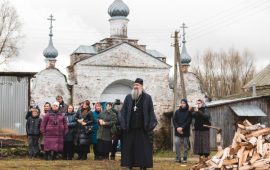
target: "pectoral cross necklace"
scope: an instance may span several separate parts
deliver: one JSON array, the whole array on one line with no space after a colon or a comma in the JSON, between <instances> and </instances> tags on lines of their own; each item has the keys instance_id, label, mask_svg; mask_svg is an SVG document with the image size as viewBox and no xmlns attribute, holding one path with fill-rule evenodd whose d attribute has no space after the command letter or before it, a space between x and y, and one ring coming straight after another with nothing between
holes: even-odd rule
<instances>
[{"instance_id":1,"label":"pectoral cross necklace","mask_svg":"<svg viewBox=\"0 0 270 170\"><path fill-rule=\"evenodd\" d=\"M138 107L136 106L140 100L141 99L141 95L140 95L136 103L136 98L135 101L135 106L133 108L135 113L137 111Z\"/></svg>"}]
</instances>

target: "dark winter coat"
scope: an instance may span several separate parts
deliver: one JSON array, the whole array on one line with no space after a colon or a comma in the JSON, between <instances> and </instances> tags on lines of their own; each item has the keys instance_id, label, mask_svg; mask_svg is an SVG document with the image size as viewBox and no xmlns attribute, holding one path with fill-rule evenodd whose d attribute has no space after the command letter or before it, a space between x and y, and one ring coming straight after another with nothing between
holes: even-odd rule
<instances>
[{"instance_id":1,"label":"dark winter coat","mask_svg":"<svg viewBox=\"0 0 270 170\"><path fill-rule=\"evenodd\" d=\"M59 105L59 112L64 113L66 113L68 109L68 105L63 102L65 101L62 101Z\"/></svg>"},{"instance_id":2,"label":"dark winter coat","mask_svg":"<svg viewBox=\"0 0 270 170\"><path fill-rule=\"evenodd\" d=\"M96 144L97 142L97 133L98 129L99 125L98 127L98 121L97 123L98 119L98 118L100 114L100 112L96 111L94 111L93 114L94 121L93 124L93 132L91 134L91 142L92 144Z\"/></svg>"},{"instance_id":3,"label":"dark winter coat","mask_svg":"<svg viewBox=\"0 0 270 170\"><path fill-rule=\"evenodd\" d=\"M65 113L65 117L67 121L68 129L68 131L66 135L65 136L64 141L65 141L69 142L74 141L75 134L76 132L76 127L77 123L75 119L75 114L74 112L70 113L66 112L68 113Z\"/></svg>"},{"instance_id":4,"label":"dark winter coat","mask_svg":"<svg viewBox=\"0 0 270 170\"><path fill-rule=\"evenodd\" d=\"M211 125L211 118L210 114L206 109L205 107L200 107L198 111L194 111L192 112L192 116L195 120L194 127L196 131L209 131L209 128L202 126L205 125Z\"/></svg>"},{"instance_id":5,"label":"dark winter coat","mask_svg":"<svg viewBox=\"0 0 270 170\"><path fill-rule=\"evenodd\" d=\"M38 117L34 117L30 116L27 120L26 125L26 130L27 136L39 136L40 134L41 119L37 116Z\"/></svg>"},{"instance_id":6,"label":"dark winter coat","mask_svg":"<svg viewBox=\"0 0 270 170\"><path fill-rule=\"evenodd\" d=\"M89 110L87 114L85 115L82 114L83 110L84 109L79 109L77 113L76 112L75 120L83 119L83 120L86 124L87 125L82 125L78 123L76 135L76 145L89 145L91 141L90 140L91 134L87 133L87 128L93 128L94 119L93 114L90 110Z\"/></svg>"},{"instance_id":7,"label":"dark winter coat","mask_svg":"<svg viewBox=\"0 0 270 170\"><path fill-rule=\"evenodd\" d=\"M180 107L175 113L173 117L173 124L175 128L175 136L182 137L189 137L190 135L190 126L192 118L191 112L188 109L188 107L184 108L182 108ZM179 127L183 128L183 134L178 133L177 128L179 128Z\"/></svg>"},{"instance_id":8,"label":"dark winter coat","mask_svg":"<svg viewBox=\"0 0 270 170\"><path fill-rule=\"evenodd\" d=\"M47 151L53 151L58 152L63 151L64 137L68 130L67 122L65 117L64 114L65 113L57 112L56 113L51 110L48 114L45 114L41 124L41 131L44 136L44 150Z\"/></svg>"},{"instance_id":9,"label":"dark winter coat","mask_svg":"<svg viewBox=\"0 0 270 170\"><path fill-rule=\"evenodd\" d=\"M110 141L112 140L112 136L113 134L111 133L111 129L113 125L115 126L117 122L117 118L116 113L115 113L112 111L106 111L102 113L101 112L99 119L102 119L105 123L105 125L99 125L99 128L97 134L97 139L99 139L105 141Z\"/></svg>"},{"instance_id":10,"label":"dark winter coat","mask_svg":"<svg viewBox=\"0 0 270 170\"><path fill-rule=\"evenodd\" d=\"M150 95L144 92L142 93L143 97L143 110L144 124L143 126L145 131L147 132L151 132L156 126L157 124L157 120L154 111L152 99ZM126 96L123 106L120 112L120 123L121 127L124 131L128 131L130 126L131 111L133 108L132 109L133 101L131 95L132 94L130 94Z\"/></svg>"}]
</instances>

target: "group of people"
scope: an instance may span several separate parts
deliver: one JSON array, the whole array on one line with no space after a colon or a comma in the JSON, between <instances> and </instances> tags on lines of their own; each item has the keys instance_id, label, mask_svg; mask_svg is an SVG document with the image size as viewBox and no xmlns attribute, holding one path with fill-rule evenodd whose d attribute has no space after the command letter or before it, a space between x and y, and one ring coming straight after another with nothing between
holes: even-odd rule
<instances>
[{"instance_id":1,"label":"group of people","mask_svg":"<svg viewBox=\"0 0 270 170\"><path fill-rule=\"evenodd\" d=\"M72 105L66 105L63 100L62 96L56 96L57 101L51 104L47 102L44 105L44 114L40 115L39 109L37 105L31 105L29 111L26 116L27 121L26 124L26 130L28 138L29 154L31 158L39 156L40 151L44 152L46 160L54 160L57 154L61 153L63 159L69 160L73 159L75 153L78 153L78 159L83 160L87 160L87 155L90 151L90 145L93 145L95 160L100 159L108 159L109 152L112 152L112 139L113 135L111 129L118 124L118 118L112 107L112 103L107 103L105 111L102 111L102 107L100 103L95 103L95 109L92 113L90 106L90 101L86 100L82 102L80 107L76 113L75 113ZM111 154L115 156L115 152Z\"/></svg>"},{"instance_id":2,"label":"group of people","mask_svg":"<svg viewBox=\"0 0 270 170\"><path fill-rule=\"evenodd\" d=\"M75 114L73 105L66 105L61 96L56 96L57 101L52 104L47 102L44 106L44 114L39 116L39 109L35 104L27 114L26 132L28 136L29 148L29 153L31 157L36 157L39 152L39 148L45 152L45 156L47 160L55 160L56 154L61 153L63 158L69 160L73 159L75 153L78 153L78 159L83 160L87 160L87 155L90 151L90 145L93 145L94 157L95 160L109 159L114 160L117 145L119 139L121 142L121 166L131 169L134 167L139 167L143 170L153 167L153 131L158 123L154 111L152 97L143 90L143 79L137 78L134 82L131 93L127 95L119 110L115 109L112 103L106 103L106 109L103 110L101 104L97 102L94 106L94 111L91 112L90 101L84 100ZM209 140L209 129L203 125L211 125L210 116L203 104L203 100L198 100L195 107L189 107L188 103L186 99L182 99L179 109L175 113L173 117L173 122L175 129L175 134L176 162L187 162L189 145L190 127L192 121L194 119L195 135L194 153L199 155L207 157L210 151ZM184 143L184 155L182 161L180 153L181 143Z\"/></svg>"},{"instance_id":3,"label":"group of people","mask_svg":"<svg viewBox=\"0 0 270 170\"><path fill-rule=\"evenodd\" d=\"M173 123L175 130L175 145L176 157L175 161L182 163L187 163L188 151L189 151L190 143L189 139L190 135L190 128L193 119L194 131L194 154L199 155L201 160L208 157L210 153L210 132L207 126L211 125L211 117L209 113L206 109L203 100L200 99L196 101L195 107L190 107L186 99L182 99L179 108L175 113L173 117ZM181 157L181 146L183 146L183 160Z\"/></svg>"}]
</instances>

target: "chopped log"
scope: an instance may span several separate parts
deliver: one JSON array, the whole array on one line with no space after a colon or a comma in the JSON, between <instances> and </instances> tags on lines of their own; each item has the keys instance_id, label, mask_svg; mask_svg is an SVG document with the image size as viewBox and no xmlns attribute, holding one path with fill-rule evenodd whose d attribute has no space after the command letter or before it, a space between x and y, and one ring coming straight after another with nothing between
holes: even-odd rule
<instances>
[{"instance_id":1,"label":"chopped log","mask_svg":"<svg viewBox=\"0 0 270 170\"><path fill-rule=\"evenodd\" d=\"M267 127L264 125L262 125L258 123L258 124L253 125L245 127L246 130L249 131L253 131L265 128Z\"/></svg>"},{"instance_id":2,"label":"chopped log","mask_svg":"<svg viewBox=\"0 0 270 170\"><path fill-rule=\"evenodd\" d=\"M261 129L253 132L247 135L246 134L246 138L256 137L261 136L269 135L270 133L270 128L263 128L265 129Z\"/></svg>"},{"instance_id":3,"label":"chopped log","mask_svg":"<svg viewBox=\"0 0 270 170\"><path fill-rule=\"evenodd\" d=\"M246 128L247 127L241 124L238 124L238 128L243 129L244 129Z\"/></svg>"},{"instance_id":4,"label":"chopped log","mask_svg":"<svg viewBox=\"0 0 270 170\"><path fill-rule=\"evenodd\" d=\"M264 139L268 142L270 142L270 134L266 136L265 137Z\"/></svg>"},{"instance_id":5,"label":"chopped log","mask_svg":"<svg viewBox=\"0 0 270 170\"><path fill-rule=\"evenodd\" d=\"M226 165L224 166L228 165L237 164L238 162L238 158L234 158L236 159L226 159L223 161L223 165Z\"/></svg>"},{"instance_id":6,"label":"chopped log","mask_svg":"<svg viewBox=\"0 0 270 170\"><path fill-rule=\"evenodd\" d=\"M244 165L246 166L239 167L238 170L252 170L253 168L253 167L249 165Z\"/></svg>"},{"instance_id":7,"label":"chopped log","mask_svg":"<svg viewBox=\"0 0 270 170\"><path fill-rule=\"evenodd\" d=\"M224 150L220 150L222 151L218 151L215 156L218 158L221 158L224 153Z\"/></svg>"},{"instance_id":8,"label":"chopped log","mask_svg":"<svg viewBox=\"0 0 270 170\"><path fill-rule=\"evenodd\" d=\"M257 160L261 158L260 154L259 153L255 153L255 155L254 153L250 161L250 164L252 164L257 161Z\"/></svg>"},{"instance_id":9,"label":"chopped log","mask_svg":"<svg viewBox=\"0 0 270 170\"><path fill-rule=\"evenodd\" d=\"M245 150L243 154L243 159L242 160L243 164L246 162L249 154L250 150Z\"/></svg>"},{"instance_id":10,"label":"chopped log","mask_svg":"<svg viewBox=\"0 0 270 170\"><path fill-rule=\"evenodd\" d=\"M237 154L237 153L241 147L242 146L238 145L234 148L231 148L230 153L230 155L234 155Z\"/></svg>"},{"instance_id":11,"label":"chopped log","mask_svg":"<svg viewBox=\"0 0 270 170\"><path fill-rule=\"evenodd\" d=\"M250 148L249 157L252 157L254 152L254 148L252 148L251 150Z\"/></svg>"},{"instance_id":12,"label":"chopped log","mask_svg":"<svg viewBox=\"0 0 270 170\"><path fill-rule=\"evenodd\" d=\"M243 123L245 126L251 126L252 124L253 123L249 122L246 118Z\"/></svg>"},{"instance_id":13,"label":"chopped log","mask_svg":"<svg viewBox=\"0 0 270 170\"><path fill-rule=\"evenodd\" d=\"M239 159L239 161L238 164L240 168L244 162L243 161L243 155L245 148L245 146L240 147L242 148L237 152L237 156Z\"/></svg>"},{"instance_id":14,"label":"chopped log","mask_svg":"<svg viewBox=\"0 0 270 170\"><path fill-rule=\"evenodd\" d=\"M266 160L262 159L260 160L258 160L251 165L256 168L261 168L266 166L270 166L266 164L268 164Z\"/></svg>"},{"instance_id":15,"label":"chopped log","mask_svg":"<svg viewBox=\"0 0 270 170\"><path fill-rule=\"evenodd\" d=\"M263 155L263 145L262 136L259 136L257 142L257 153L259 153L262 157Z\"/></svg>"},{"instance_id":16,"label":"chopped log","mask_svg":"<svg viewBox=\"0 0 270 170\"><path fill-rule=\"evenodd\" d=\"M232 148L236 148L237 147L237 143L239 139L238 140L239 137L238 136L240 133L240 128L238 128L234 136L232 143ZM241 141L240 140L240 142L241 142Z\"/></svg>"},{"instance_id":17,"label":"chopped log","mask_svg":"<svg viewBox=\"0 0 270 170\"><path fill-rule=\"evenodd\" d=\"M223 153L222 157L218 165L218 168L221 168L223 165L223 161L228 157L230 152L230 148L228 146L226 149L225 147L224 154Z\"/></svg>"},{"instance_id":18,"label":"chopped log","mask_svg":"<svg viewBox=\"0 0 270 170\"><path fill-rule=\"evenodd\" d=\"M246 142L248 141L245 136L246 135L240 134L239 135L240 139Z\"/></svg>"}]
</instances>

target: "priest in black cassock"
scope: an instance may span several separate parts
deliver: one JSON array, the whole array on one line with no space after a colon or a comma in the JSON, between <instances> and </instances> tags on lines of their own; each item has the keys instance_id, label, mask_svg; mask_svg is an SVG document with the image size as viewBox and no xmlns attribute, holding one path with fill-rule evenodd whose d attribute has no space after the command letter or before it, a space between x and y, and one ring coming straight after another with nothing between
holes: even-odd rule
<instances>
[{"instance_id":1,"label":"priest in black cassock","mask_svg":"<svg viewBox=\"0 0 270 170\"><path fill-rule=\"evenodd\" d=\"M133 167L139 167L143 170L153 167L153 130L157 124L157 120L155 115L154 110L152 99L150 95L143 91L143 79L138 78L134 81L132 92L126 96L122 109L120 113L120 122L123 133L121 148L122 146L121 155L121 166L130 169Z\"/></svg>"}]
</instances>

